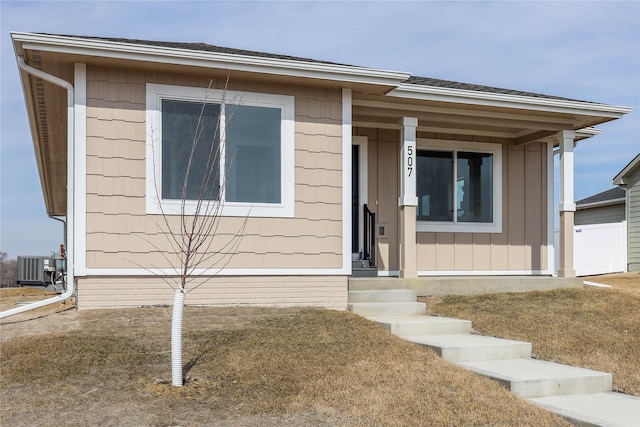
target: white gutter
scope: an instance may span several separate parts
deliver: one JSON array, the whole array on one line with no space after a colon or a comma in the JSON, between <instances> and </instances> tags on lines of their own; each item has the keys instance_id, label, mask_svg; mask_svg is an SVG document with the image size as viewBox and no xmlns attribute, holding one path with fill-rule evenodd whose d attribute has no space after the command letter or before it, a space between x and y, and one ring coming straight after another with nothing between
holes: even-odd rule
<instances>
[{"instance_id":1,"label":"white gutter","mask_svg":"<svg viewBox=\"0 0 640 427\"><path fill-rule=\"evenodd\" d=\"M578 210L596 207L602 206L606 206L618 204L622 204L626 202L626 197L622 197L624 198L619 198L606 200L604 201L594 202L576 205L576 209Z\"/></svg>"},{"instance_id":2,"label":"white gutter","mask_svg":"<svg viewBox=\"0 0 640 427\"><path fill-rule=\"evenodd\" d=\"M410 73L347 65L291 59L255 56L230 53L203 51L139 43L90 38L30 33L12 32L11 35L14 42L21 42L24 49L55 52L73 55L83 55L114 59L142 61L200 67L297 77L320 79L343 82L379 85L395 87L410 77Z\"/></svg>"},{"instance_id":3,"label":"white gutter","mask_svg":"<svg viewBox=\"0 0 640 427\"><path fill-rule=\"evenodd\" d=\"M439 87L405 83L385 94L390 97L458 103L466 103L476 105L537 110L570 114L591 115L599 117L619 118L633 110L629 107L608 105L604 104L521 95L497 93L471 90Z\"/></svg>"},{"instance_id":4,"label":"white gutter","mask_svg":"<svg viewBox=\"0 0 640 427\"><path fill-rule=\"evenodd\" d=\"M64 293L47 299L0 312L0 319L55 303L64 301L72 296L74 292L74 241L73 236L67 235L73 233L73 225L74 199L73 195L74 187L74 139L74 87L68 82L57 77L53 76L26 64L23 56L17 56L17 60L19 68L27 73L61 87L67 90L67 142L68 146L67 151L67 221L70 226L66 227L66 232L65 239L67 243L66 251L67 253L67 270L66 289Z\"/></svg>"}]
</instances>

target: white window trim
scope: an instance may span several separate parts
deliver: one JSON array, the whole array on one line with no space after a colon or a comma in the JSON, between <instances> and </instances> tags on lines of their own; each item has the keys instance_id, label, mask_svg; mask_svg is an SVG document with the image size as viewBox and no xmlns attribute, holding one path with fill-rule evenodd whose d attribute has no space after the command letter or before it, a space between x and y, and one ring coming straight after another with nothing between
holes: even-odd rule
<instances>
[{"instance_id":1,"label":"white window trim","mask_svg":"<svg viewBox=\"0 0 640 427\"><path fill-rule=\"evenodd\" d=\"M231 104L275 108L281 109L281 200L280 204L268 203L254 203L222 202L221 216L262 217L294 217L294 193L295 189L294 176L294 123L295 117L293 96L233 91L147 83L146 88L146 214L181 215L181 200L162 200L157 196L161 189L162 142L161 128L161 100L166 99L200 102L213 102L229 105ZM196 201L186 201L185 212L190 215L195 213Z\"/></svg>"},{"instance_id":2,"label":"white window trim","mask_svg":"<svg viewBox=\"0 0 640 427\"><path fill-rule=\"evenodd\" d=\"M494 221L491 223L468 223L444 221L416 221L416 227L417 232L451 232L462 233L466 232L477 233L502 233L502 145L493 143L477 143L461 141L447 140L423 139L418 138L417 141L417 150L456 151L476 152L489 153L493 154L493 205Z\"/></svg>"}]
</instances>

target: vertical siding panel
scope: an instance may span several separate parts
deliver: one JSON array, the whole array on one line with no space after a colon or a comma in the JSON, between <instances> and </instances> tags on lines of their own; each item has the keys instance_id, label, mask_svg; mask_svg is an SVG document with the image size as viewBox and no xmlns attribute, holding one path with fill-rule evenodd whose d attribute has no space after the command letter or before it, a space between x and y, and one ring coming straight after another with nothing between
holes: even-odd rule
<instances>
[{"instance_id":1,"label":"vertical siding panel","mask_svg":"<svg viewBox=\"0 0 640 427\"><path fill-rule=\"evenodd\" d=\"M509 269L509 249L508 245L509 239L509 223L508 219L509 215L510 197L509 189L511 186L508 179L511 166L509 156L509 151L505 144L502 151L503 163L502 174L503 178L502 187L502 233L491 233L491 241L490 252L491 270L503 271Z\"/></svg>"},{"instance_id":2,"label":"vertical siding panel","mask_svg":"<svg viewBox=\"0 0 640 427\"><path fill-rule=\"evenodd\" d=\"M455 270L455 233L436 233L436 270L452 271Z\"/></svg>"},{"instance_id":3,"label":"vertical siding panel","mask_svg":"<svg viewBox=\"0 0 640 427\"><path fill-rule=\"evenodd\" d=\"M508 157L509 161L509 169L508 173L509 187L508 191L509 195L509 211L507 219L509 230L509 269L519 270L525 268L525 247L526 243L525 234L526 213L525 202L525 171L526 167L525 158L525 151L521 148L510 148Z\"/></svg>"},{"instance_id":4,"label":"vertical siding panel","mask_svg":"<svg viewBox=\"0 0 640 427\"><path fill-rule=\"evenodd\" d=\"M542 192L543 178L540 152L538 144L531 144L526 148L525 184L524 188L525 194L525 239L526 243L525 250L525 269L537 270L541 269L541 251L543 227L543 212L545 204Z\"/></svg>"},{"instance_id":5,"label":"vertical siding panel","mask_svg":"<svg viewBox=\"0 0 640 427\"><path fill-rule=\"evenodd\" d=\"M460 271L469 270L473 270L473 234L469 233L455 233L455 247L454 262L455 270Z\"/></svg>"},{"instance_id":6,"label":"vertical siding panel","mask_svg":"<svg viewBox=\"0 0 640 427\"><path fill-rule=\"evenodd\" d=\"M387 269L391 271L396 271L399 269L398 258L398 184L399 151L398 144L398 132L394 130L379 130L378 153L378 170L384 173L378 176L378 194L376 200L378 200L378 226L385 226L385 236L379 236L381 247L381 255L386 253L387 259L383 269Z\"/></svg>"},{"instance_id":7,"label":"vertical siding panel","mask_svg":"<svg viewBox=\"0 0 640 427\"><path fill-rule=\"evenodd\" d=\"M549 242L549 220L552 220L551 228L553 229L553 218L549 218L548 212L549 208L547 188L548 188L548 155L546 143L540 143L541 182L541 201L540 203L542 216L541 227L541 237L540 256L541 260L540 264L540 268L544 270L549 268L547 245L553 246L553 236Z\"/></svg>"},{"instance_id":8,"label":"vertical siding panel","mask_svg":"<svg viewBox=\"0 0 640 427\"><path fill-rule=\"evenodd\" d=\"M487 233L475 233L473 236L473 253L472 257L473 261L473 270L487 271L491 269L491 235Z\"/></svg>"},{"instance_id":9,"label":"vertical siding panel","mask_svg":"<svg viewBox=\"0 0 640 427\"><path fill-rule=\"evenodd\" d=\"M417 269L425 271L436 270L436 233L428 233L424 232L417 234L417 242L418 246L417 251Z\"/></svg>"}]
</instances>

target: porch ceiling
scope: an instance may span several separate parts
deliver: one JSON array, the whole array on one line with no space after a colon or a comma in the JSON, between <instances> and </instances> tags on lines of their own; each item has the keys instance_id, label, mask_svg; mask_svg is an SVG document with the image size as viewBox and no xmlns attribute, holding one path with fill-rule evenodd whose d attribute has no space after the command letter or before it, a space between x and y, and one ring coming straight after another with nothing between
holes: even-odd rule
<instances>
[{"instance_id":1,"label":"porch ceiling","mask_svg":"<svg viewBox=\"0 0 640 427\"><path fill-rule=\"evenodd\" d=\"M401 117L409 116L418 118L418 130L420 131L505 138L513 139L516 145L530 143L546 139L561 130L580 130L612 119L581 115L481 105L407 99L399 101L382 96L353 93L353 125L358 127L399 128L399 121ZM577 140L587 136L579 135Z\"/></svg>"}]
</instances>

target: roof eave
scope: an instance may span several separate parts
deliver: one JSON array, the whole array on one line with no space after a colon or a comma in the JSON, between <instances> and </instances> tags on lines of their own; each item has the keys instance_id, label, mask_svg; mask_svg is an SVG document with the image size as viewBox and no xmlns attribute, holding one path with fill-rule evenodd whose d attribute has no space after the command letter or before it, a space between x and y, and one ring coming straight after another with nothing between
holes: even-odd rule
<instances>
[{"instance_id":1,"label":"roof eave","mask_svg":"<svg viewBox=\"0 0 640 427\"><path fill-rule=\"evenodd\" d=\"M41 155L40 146L41 142L37 130L37 126L34 112L35 108L33 102L33 96L31 88L29 75L21 69L19 69L19 75L21 83L29 125L38 173L40 180L41 189L45 206L45 210L50 217L56 215L65 216L54 210L54 204L49 187L49 183L45 177L44 166L44 162ZM16 59L25 53L20 46L14 43L14 48Z\"/></svg>"},{"instance_id":2,"label":"roof eave","mask_svg":"<svg viewBox=\"0 0 640 427\"><path fill-rule=\"evenodd\" d=\"M482 105L494 107L513 108L568 114L595 116L610 119L616 119L632 111L632 107L617 106L602 104L540 97L536 97L478 91L411 84L403 84L385 94L388 96L402 98L467 104Z\"/></svg>"},{"instance_id":3,"label":"roof eave","mask_svg":"<svg viewBox=\"0 0 640 427\"><path fill-rule=\"evenodd\" d=\"M612 205L623 204L626 202L626 198L616 198L618 199L613 199L609 200L596 202L581 204L576 204L576 209L579 210L590 208L600 207Z\"/></svg>"},{"instance_id":4,"label":"roof eave","mask_svg":"<svg viewBox=\"0 0 640 427\"><path fill-rule=\"evenodd\" d=\"M620 186L626 185L625 179L626 175L632 171L635 167L640 165L640 154L639 154L627 164L612 180L612 184Z\"/></svg>"},{"instance_id":5,"label":"roof eave","mask_svg":"<svg viewBox=\"0 0 640 427\"><path fill-rule=\"evenodd\" d=\"M15 50L23 49L27 50L31 49L68 54L150 62L258 73L327 80L356 84L369 84L396 87L409 77L410 73L362 67L300 61L286 59L259 57L225 53L192 50L112 41L106 40L28 33L14 32L10 34L15 44L20 44Z\"/></svg>"}]
</instances>

